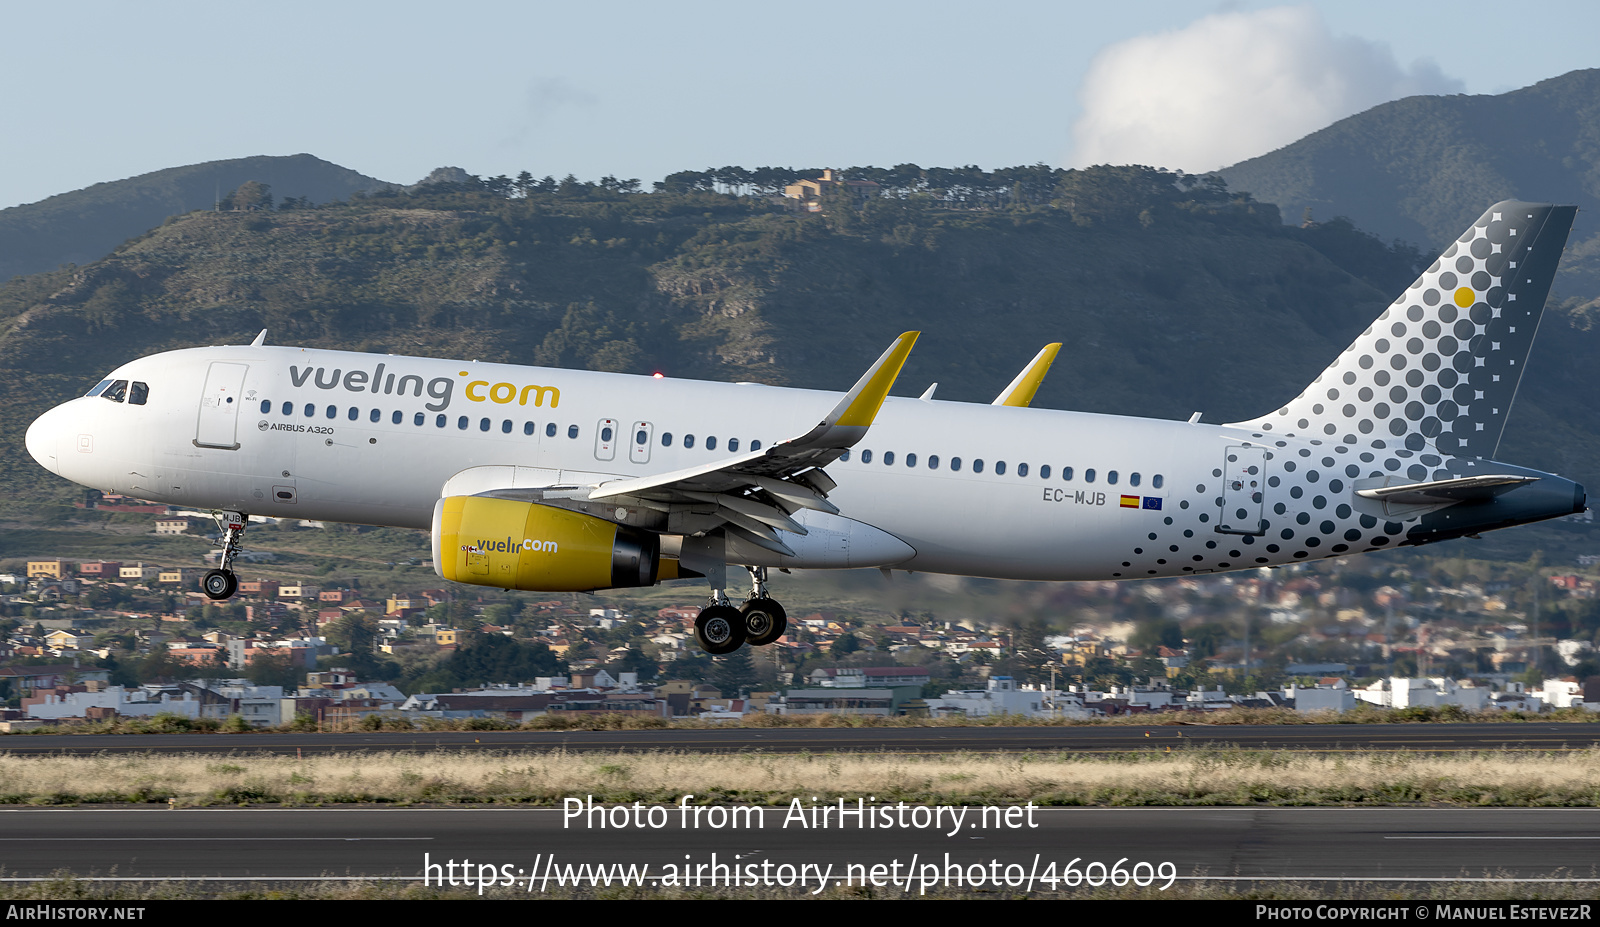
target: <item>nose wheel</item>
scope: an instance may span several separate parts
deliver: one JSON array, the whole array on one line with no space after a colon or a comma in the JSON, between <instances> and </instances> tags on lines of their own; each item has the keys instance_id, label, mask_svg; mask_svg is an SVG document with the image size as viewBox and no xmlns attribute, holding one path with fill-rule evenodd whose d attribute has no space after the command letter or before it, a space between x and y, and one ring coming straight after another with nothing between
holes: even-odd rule
<instances>
[{"instance_id":1,"label":"nose wheel","mask_svg":"<svg viewBox=\"0 0 1600 927\"><path fill-rule=\"evenodd\" d=\"M237 590L238 583L236 575L231 571L226 571L219 569L215 569L206 573L202 580L202 589L210 599L219 600L230 598Z\"/></svg>"},{"instance_id":2,"label":"nose wheel","mask_svg":"<svg viewBox=\"0 0 1600 927\"><path fill-rule=\"evenodd\" d=\"M231 567L240 550L242 537L247 523L247 516L241 513L224 511L212 513L223 535L223 544L218 568L207 572L201 580L202 591L212 600L223 600L232 597L238 589L238 578Z\"/></svg>"}]
</instances>

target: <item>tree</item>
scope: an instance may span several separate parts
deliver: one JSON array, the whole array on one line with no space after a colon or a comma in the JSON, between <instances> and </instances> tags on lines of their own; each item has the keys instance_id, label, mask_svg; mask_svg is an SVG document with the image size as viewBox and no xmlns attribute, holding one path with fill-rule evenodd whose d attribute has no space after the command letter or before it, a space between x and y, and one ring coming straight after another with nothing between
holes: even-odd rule
<instances>
[{"instance_id":1,"label":"tree","mask_svg":"<svg viewBox=\"0 0 1600 927\"><path fill-rule=\"evenodd\" d=\"M712 679L724 696L729 698L738 697L748 691L756 682L756 674L751 661L750 652L751 648L742 647L732 653L715 658L715 668Z\"/></svg>"},{"instance_id":2,"label":"tree","mask_svg":"<svg viewBox=\"0 0 1600 927\"><path fill-rule=\"evenodd\" d=\"M223 204L226 208L236 211L248 211L272 209L273 199L268 185L255 181L247 181L229 194L223 200Z\"/></svg>"},{"instance_id":3,"label":"tree","mask_svg":"<svg viewBox=\"0 0 1600 927\"><path fill-rule=\"evenodd\" d=\"M630 646L627 652L616 665L619 672L632 672L637 674L637 678L641 681L647 681L652 680L657 676L658 670L657 664L636 647Z\"/></svg>"},{"instance_id":4,"label":"tree","mask_svg":"<svg viewBox=\"0 0 1600 927\"><path fill-rule=\"evenodd\" d=\"M288 653L257 654L250 663L245 675L254 684L260 686L280 686L286 689L297 687L305 676Z\"/></svg>"},{"instance_id":5,"label":"tree","mask_svg":"<svg viewBox=\"0 0 1600 927\"><path fill-rule=\"evenodd\" d=\"M1141 622L1129 639L1129 646L1153 656L1159 646L1164 646L1175 650L1183 648L1183 632L1177 621L1169 617Z\"/></svg>"}]
</instances>

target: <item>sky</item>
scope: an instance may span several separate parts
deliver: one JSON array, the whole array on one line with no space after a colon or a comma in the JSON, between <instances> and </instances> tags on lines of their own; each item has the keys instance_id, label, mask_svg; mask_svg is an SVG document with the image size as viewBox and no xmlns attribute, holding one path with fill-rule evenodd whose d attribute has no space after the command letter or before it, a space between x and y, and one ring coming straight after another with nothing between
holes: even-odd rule
<instances>
[{"instance_id":1,"label":"sky","mask_svg":"<svg viewBox=\"0 0 1600 927\"><path fill-rule=\"evenodd\" d=\"M479 174L640 178L646 187L673 171L721 166L979 165L1137 163L1201 173L1275 149L1347 115L1413 93L1500 93L1600 63L1600 5L1588 0L1429 3L1392 0L1206 3L1148 0L1122 4L993 0L979 4L934 0L757 4L719 0L455 3L253 0L224 3L0 0L0 25L9 41L0 72L0 208L172 166L255 155L309 153L386 181L412 183L444 164Z\"/></svg>"}]
</instances>

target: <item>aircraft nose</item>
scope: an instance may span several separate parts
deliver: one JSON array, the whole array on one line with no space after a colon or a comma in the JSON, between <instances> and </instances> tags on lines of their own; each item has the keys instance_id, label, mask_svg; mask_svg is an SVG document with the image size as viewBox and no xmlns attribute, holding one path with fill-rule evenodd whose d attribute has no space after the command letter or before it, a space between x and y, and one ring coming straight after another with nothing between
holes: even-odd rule
<instances>
[{"instance_id":1,"label":"aircraft nose","mask_svg":"<svg viewBox=\"0 0 1600 927\"><path fill-rule=\"evenodd\" d=\"M38 417L27 429L25 440L26 449L39 464L54 473L60 473L59 450L59 438L63 429L65 414L62 406L56 406Z\"/></svg>"}]
</instances>

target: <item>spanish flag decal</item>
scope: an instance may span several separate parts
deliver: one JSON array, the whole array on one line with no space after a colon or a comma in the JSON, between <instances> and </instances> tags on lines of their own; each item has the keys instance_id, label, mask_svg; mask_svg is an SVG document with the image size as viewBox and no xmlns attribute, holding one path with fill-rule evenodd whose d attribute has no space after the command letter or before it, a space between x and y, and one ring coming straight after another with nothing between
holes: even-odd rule
<instances>
[{"instance_id":1,"label":"spanish flag decal","mask_svg":"<svg viewBox=\"0 0 1600 927\"><path fill-rule=\"evenodd\" d=\"M1140 497L1136 495L1122 495L1120 498L1120 506L1130 508L1140 508Z\"/></svg>"}]
</instances>

